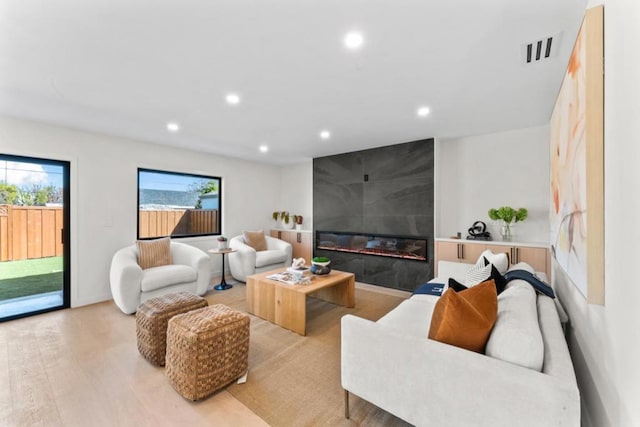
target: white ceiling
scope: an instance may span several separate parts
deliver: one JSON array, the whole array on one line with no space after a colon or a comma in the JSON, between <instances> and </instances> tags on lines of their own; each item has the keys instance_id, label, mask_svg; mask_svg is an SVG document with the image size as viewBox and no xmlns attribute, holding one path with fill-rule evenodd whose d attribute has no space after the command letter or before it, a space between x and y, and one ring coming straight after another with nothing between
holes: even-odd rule
<instances>
[{"instance_id":1,"label":"white ceiling","mask_svg":"<svg viewBox=\"0 0 640 427\"><path fill-rule=\"evenodd\" d=\"M474 135L549 123L551 111L588 0L56 0L0 0L0 113L158 143L276 164L286 164L309 158L433 137ZM525 43L554 35L556 52L551 58L526 66L523 53ZM341 39L350 30L358 30L364 35L364 45L356 51L346 49ZM242 103L230 107L223 98L231 91L240 94ZM180 122L181 131L173 134L166 131L167 121ZM425 104L432 112L427 118L417 118L416 109ZM325 142L317 135L323 129L331 130L332 138ZM263 155L257 148L264 143L270 151Z\"/></svg>"}]
</instances>

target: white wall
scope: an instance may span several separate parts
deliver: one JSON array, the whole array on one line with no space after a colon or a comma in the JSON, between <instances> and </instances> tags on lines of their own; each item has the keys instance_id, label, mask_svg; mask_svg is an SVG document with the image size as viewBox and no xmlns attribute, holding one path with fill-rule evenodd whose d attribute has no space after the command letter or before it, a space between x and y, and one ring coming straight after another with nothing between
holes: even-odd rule
<instances>
[{"instance_id":1,"label":"white wall","mask_svg":"<svg viewBox=\"0 0 640 427\"><path fill-rule=\"evenodd\" d=\"M515 208L526 207L530 213L528 219L514 226L514 240L525 242L549 242L549 126L541 126L484 135L446 139L438 137L436 144L435 232L437 237L449 237L459 232L466 237L468 228L477 220L485 221L495 241L500 239L499 224L490 220L487 213L489 209L509 205Z\"/></svg>"},{"instance_id":2,"label":"white wall","mask_svg":"<svg viewBox=\"0 0 640 427\"><path fill-rule=\"evenodd\" d=\"M279 205L275 210L283 211L287 211L293 214L303 215L304 220L303 225L303 229L308 230L313 230L312 216L313 212L313 166L312 159L308 161L300 164L284 166L280 168Z\"/></svg>"},{"instance_id":3,"label":"white wall","mask_svg":"<svg viewBox=\"0 0 640 427\"><path fill-rule=\"evenodd\" d=\"M636 0L606 0L605 5L605 263L605 306L589 305L560 269L554 266L555 286L571 320L568 340L582 396L583 408L583 426L602 427L628 427L640 425L640 342L638 338L640 327L640 288L635 277L635 267L640 259L640 230L638 223L640 208L640 141L640 27L640 3Z\"/></svg>"},{"instance_id":4,"label":"white wall","mask_svg":"<svg viewBox=\"0 0 640 427\"><path fill-rule=\"evenodd\" d=\"M116 250L135 241L137 218L137 168L142 167L173 171L222 176L223 235L232 236L238 234L244 229L268 229L271 225L271 212L279 208L280 186L280 169L275 167L98 134L85 132L23 120L0 118L0 153L11 154L71 161L71 241L72 247L71 264L71 297L72 307L110 299L109 272L111 257ZM211 237L180 239L205 250L216 246L215 239ZM220 258L212 258L213 274L220 274Z\"/></svg>"}]
</instances>

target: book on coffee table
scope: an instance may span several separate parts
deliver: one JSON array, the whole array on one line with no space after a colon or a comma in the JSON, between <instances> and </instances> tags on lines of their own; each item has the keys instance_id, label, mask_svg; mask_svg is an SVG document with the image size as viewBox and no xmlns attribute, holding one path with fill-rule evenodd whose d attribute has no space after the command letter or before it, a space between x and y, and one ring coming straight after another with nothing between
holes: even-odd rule
<instances>
[{"instance_id":1,"label":"book on coffee table","mask_svg":"<svg viewBox=\"0 0 640 427\"><path fill-rule=\"evenodd\" d=\"M296 275L303 276L311 275L311 273L309 267L298 268L290 267L288 269L287 267L287 272Z\"/></svg>"},{"instance_id":2,"label":"book on coffee table","mask_svg":"<svg viewBox=\"0 0 640 427\"><path fill-rule=\"evenodd\" d=\"M313 277L295 274L286 271L281 273L275 273L267 276L267 279L273 280L291 285L301 285L310 284Z\"/></svg>"}]
</instances>

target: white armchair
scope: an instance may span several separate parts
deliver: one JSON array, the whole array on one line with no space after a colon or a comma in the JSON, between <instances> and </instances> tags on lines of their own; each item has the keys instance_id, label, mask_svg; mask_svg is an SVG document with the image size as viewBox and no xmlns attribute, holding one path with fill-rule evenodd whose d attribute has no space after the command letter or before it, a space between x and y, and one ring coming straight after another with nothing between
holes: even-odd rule
<instances>
[{"instance_id":1,"label":"white armchair","mask_svg":"<svg viewBox=\"0 0 640 427\"><path fill-rule=\"evenodd\" d=\"M292 259L292 247L289 243L279 239L268 236L265 236L267 250L257 251L252 247L246 244L242 235L231 238L228 246L237 251L228 255L229 266L233 277L240 282L246 282L246 277L257 273L291 265Z\"/></svg>"},{"instance_id":2,"label":"white armchair","mask_svg":"<svg viewBox=\"0 0 640 427\"><path fill-rule=\"evenodd\" d=\"M113 299L117 306L126 314L135 313L139 305L147 299L174 292L188 291L201 296L206 293L211 277L211 268L210 257L206 253L199 249L183 243L171 242L170 247L173 264L150 268L143 270L138 263L138 250L135 244L119 250L113 255L110 272L110 283Z\"/></svg>"}]
</instances>

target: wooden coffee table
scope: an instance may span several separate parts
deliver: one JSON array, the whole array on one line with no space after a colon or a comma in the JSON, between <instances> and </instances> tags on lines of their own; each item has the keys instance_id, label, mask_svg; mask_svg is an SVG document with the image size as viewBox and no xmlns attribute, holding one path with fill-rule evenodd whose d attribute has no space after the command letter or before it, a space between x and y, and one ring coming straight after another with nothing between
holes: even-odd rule
<instances>
[{"instance_id":1,"label":"wooden coffee table","mask_svg":"<svg viewBox=\"0 0 640 427\"><path fill-rule=\"evenodd\" d=\"M314 275L310 285L291 285L266 278L271 274L283 272L284 268L275 270L253 275L247 277L247 303L249 312L271 322L302 335L306 335L306 297L310 296L342 306L355 307L355 277L353 273L332 270L328 275Z\"/></svg>"}]
</instances>

